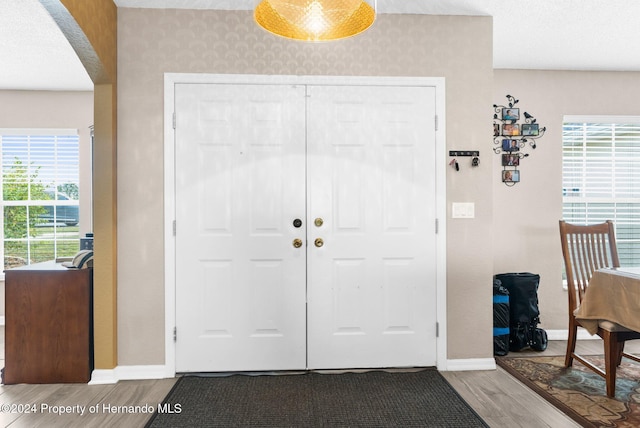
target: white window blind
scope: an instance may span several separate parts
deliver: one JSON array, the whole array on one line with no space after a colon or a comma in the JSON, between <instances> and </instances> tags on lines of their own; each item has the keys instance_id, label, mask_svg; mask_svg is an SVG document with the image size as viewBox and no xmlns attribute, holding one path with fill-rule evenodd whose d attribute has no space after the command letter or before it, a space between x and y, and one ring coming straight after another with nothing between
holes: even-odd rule
<instances>
[{"instance_id":1,"label":"white window blind","mask_svg":"<svg viewBox=\"0 0 640 428\"><path fill-rule=\"evenodd\" d=\"M640 118L632 117L565 117L563 128L563 217L565 221L577 224L587 224L600 223L610 219L616 224L616 240L622 266L640 265Z\"/></svg>"},{"instance_id":2,"label":"white window blind","mask_svg":"<svg viewBox=\"0 0 640 428\"><path fill-rule=\"evenodd\" d=\"M0 134L0 163L2 170L2 225L2 251L5 269L22 265L73 256L79 249L79 137L76 130L17 130L1 129Z\"/></svg>"}]
</instances>

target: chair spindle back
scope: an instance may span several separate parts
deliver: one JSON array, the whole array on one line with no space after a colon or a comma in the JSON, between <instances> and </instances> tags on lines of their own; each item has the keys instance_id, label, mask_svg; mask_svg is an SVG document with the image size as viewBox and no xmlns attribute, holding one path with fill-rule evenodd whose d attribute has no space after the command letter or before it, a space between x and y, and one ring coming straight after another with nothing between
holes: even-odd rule
<instances>
[{"instance_id":1,"label":"chair spindle back","mask_svg":"<svg viewBox=\"0 0 640 428\"><path fill-rule=\"evenodd\" d=\"M614 224L609 220L604 223L589 225L573 225L560 220L560 229L561 241L569 294L569 308L571 314L577 308L583 297L591 277L596 270L603 268L620 266L615 239Z\"/></svg>"}]
</instances>

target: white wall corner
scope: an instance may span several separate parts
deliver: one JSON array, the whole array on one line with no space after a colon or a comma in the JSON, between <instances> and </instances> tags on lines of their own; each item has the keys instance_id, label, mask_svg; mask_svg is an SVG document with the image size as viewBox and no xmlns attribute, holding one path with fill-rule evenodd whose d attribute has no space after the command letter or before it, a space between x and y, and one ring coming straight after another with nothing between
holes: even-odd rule
<instances>
[{"instance_id":1,"label":"white wall corner","mask_svg":"<svg viewBox=\"0 0 640 428\"><path fill-rule=\"evenodd\" d=\"M172 377L174 377L167 374L170 373L165 365L140 365L136 366L117 366L116 368L108 370L97 369L92 372L92 377L89 383L91 385L104 384L114 384L121 380L138 380L161 379Z\"/></svg>"},{"instance_id":2,"label":"white wall corner","mask_svg":"<svg viewBox=\"0 0 640 428\"><path fill-rule=\"evenodd\" d=\"M485 370L496 370L496 363L494 358L477 358L475 359L448 359L447 362L446 371L462 371Z\"/></svg>"},{"instance_id":3,"label":"white wall corner","mask_svg":"<svg viewBox=\"0 0 640 428\"><path fill-rule=\"evenodd\" d=\"M0 326L4 326L5 324L5 316L0 316Z\"/></svg>"},{"instance_id":4,"label":"white wall corner","mask_svg":"<svg viewBox=\"0 0 640 428\"><path fill-rule=\"evenodd\" d=\"M92 373L91 379L88 384L91 385L109 384L113 384L118 382L116 375L115 369L95 369Z\"/></svg>"}]
</instances>

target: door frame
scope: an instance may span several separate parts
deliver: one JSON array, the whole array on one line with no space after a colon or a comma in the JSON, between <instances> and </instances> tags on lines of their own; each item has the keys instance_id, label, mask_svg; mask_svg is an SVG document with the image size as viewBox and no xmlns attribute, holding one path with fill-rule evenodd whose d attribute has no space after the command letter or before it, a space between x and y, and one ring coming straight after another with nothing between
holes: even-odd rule
<instances>
[{"instance_id":1,"label":"door frame","mask_svg":"<svg viewBox=\"0 0 640 428\"><path fill-rule=\"evenodd\" d=\"M436 92L436 115L435 160L434 168L436 181L436 222L433 226L436 231L436 315L437 329L436 346L437 370L447 371L447 325L446 230L446 148L445 77L387 77L252 75L183 73L165 73L164 78L164 252L165 328L165 376L174 377L176 373L176 348L174 338L176 322L176 249L174 229L175 219L175 132L174 128L175 84L253 84L257 85L274 84L305 85L390 86L425 86L434 87Z\"/></svg>"}]
</instances>

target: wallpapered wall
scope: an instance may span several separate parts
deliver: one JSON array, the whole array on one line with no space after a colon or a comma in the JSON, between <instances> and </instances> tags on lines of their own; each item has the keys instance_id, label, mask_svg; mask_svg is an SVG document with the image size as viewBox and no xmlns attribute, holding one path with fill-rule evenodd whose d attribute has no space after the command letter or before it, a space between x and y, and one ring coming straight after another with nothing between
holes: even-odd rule
<instances>
[{"instance_id":1,"label":"wallpapered wall","mask_svg":"<svg viewBox=\"0 0 640 428\"><path fill-rule=\"evenodd\" d=\"M492 21L490 17L403 15L380 15L374 27L360 36L334 43L307 44L277 38L256 27L249 11L230 11L118 9L118 365L151 365L164 363L163 177L163 73L189 72L239 74L412 76L446 77L447 149L478 149L487 142L487 108L492 102ZM488 153L480 167L457 173L451 168L447 174L447 201L476 202L476 218L471 220L449 219L447 228L448 256L448 359L492 357L492 322L491 287L492 265L492 168Z\"/></svg>"}]
</instances>

